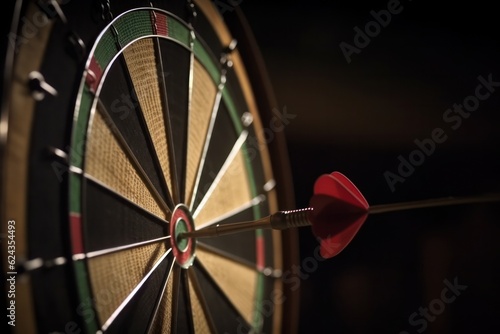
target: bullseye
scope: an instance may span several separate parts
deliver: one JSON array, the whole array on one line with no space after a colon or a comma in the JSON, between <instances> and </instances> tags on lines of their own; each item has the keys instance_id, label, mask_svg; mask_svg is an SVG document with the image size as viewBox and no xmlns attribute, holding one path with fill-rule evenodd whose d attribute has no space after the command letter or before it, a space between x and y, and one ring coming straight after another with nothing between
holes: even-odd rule
<instances>
[{"instance_id":1,"label":"bullseye","mask_svg":"<svg viewBox=\"0 0 500 334\"><path fill-rule=\"evenodd\" d=\"M179 266L185 269L189 268L193 263L195 256L196 240L193 238L185 238L181 237L181 234L194 231L194 222L188 208L183 204L179 204L174 209L170 223L170 233L171 237L172 251Z\"/></svg>"}]
</instances>

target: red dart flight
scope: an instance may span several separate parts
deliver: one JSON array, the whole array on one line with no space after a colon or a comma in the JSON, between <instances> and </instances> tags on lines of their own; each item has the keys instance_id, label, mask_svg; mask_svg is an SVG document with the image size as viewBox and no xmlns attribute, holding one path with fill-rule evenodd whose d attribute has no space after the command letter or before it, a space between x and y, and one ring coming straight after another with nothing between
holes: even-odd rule
<instances>
[{"instance_id":1,"label":"red dart flight","mask_svg":"<svg viewBox=\"0 0 500 334\"><path fill-rule=\"evenodd\" d=\"M368 216L369 204L361 193L353 183L345 176L338 172L332 172L334 173L321 175L317 180L314 186L314 194L310 201L310 205L313 209L309 217L314 235L320 239L321 243L321 255L325 258L330 258L339 254L351 241L363 224Z\"/></svg>"}]
</instances>

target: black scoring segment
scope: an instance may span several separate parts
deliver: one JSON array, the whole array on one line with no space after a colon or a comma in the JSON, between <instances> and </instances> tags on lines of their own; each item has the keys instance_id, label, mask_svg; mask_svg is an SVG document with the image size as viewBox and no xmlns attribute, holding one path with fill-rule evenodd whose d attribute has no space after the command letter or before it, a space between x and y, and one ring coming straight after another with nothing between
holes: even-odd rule
<instances>
[{"instance_id":1,"label":"black scoring segment","mask_svg":"<svg viewBox=\"0 0 500 334\"><path fill-rule=\"evenodd\" d=\"M111 118L112 125L116 127L156 189L166 202L167 197L167 192L166 185L150 136L148 136L148 130L142 115L142 110L130 78L122 56L120 56L112 65L106 78L101 92L99 98L107 116Z\"/></svg>"}]
</instances>

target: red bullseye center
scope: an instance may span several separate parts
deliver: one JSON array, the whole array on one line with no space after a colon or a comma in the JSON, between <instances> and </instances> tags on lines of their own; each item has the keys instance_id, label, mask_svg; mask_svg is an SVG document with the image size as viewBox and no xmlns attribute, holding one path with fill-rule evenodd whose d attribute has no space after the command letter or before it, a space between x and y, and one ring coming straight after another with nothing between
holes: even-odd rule
<instances>
[{"instance_id":1,"label":"red bullseye center","mask_svg":"<svg viewBox=\"0 0 500 334\"><path fill-rule=\"evenodd\" d=\"M194 221L187 207L180 203L174 210L170 224L170 231L172 250L178 264L183 268L187 268L192 265L195 255L195 247L196 241L192 238L182 238L181 235L186 232L194 231Z\"/></svg>"}]
</instances>

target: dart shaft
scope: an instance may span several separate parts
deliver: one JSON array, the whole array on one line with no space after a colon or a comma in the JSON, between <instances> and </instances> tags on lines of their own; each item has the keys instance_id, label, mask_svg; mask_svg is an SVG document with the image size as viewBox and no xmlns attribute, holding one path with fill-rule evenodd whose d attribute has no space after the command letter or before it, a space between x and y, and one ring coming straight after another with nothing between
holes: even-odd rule
<instances>
[{"instance_id":1,"label":"dart shaft","mask_svg":"<svg viewBox=\"0 0 500 334\"><path fill-rule=\"evenodd\" d=\"M260 229L271 229L282 230L286 229L312 225L308 217L310 212L312 212L313 208L307 208L303 209L286 211L280 211L266 217L253 221L224 224L215 224L206 228L189 232L181 233L180 238L192 237L201 238L210 237L214 237L231 234Z\"/></svg>"},{"instance_id":2,"label":"dart shaft","mask_svg":"<svg viewBox=\"0 0 500 334\"><path fill-rule=\"evenodd\" d=\"M188 237L202 238L209 237L216 237L229 234L237 233L259 229L266 229L270 228L270 216L254 221L238 222L239 223L221 224L217 223L206 228L189 232L183 233L179 236L183 238Z\"/></svg>"},{"instance_id":3,"label":"dart shaft","mask_svg":"<svg viewBox=\"0 0 500 334\"><path fill-rule=\"evenodd\" d=\"M482 203L495 202L500 201L500 194L494 194L490 195L469 197L458 197L460 198L451 197L423 200L406 202L389 204L377 205L371 206L368 213L373 214L386 213L398 211L426 208L447 206L456 205L470 204L477 203Z\"/></svg>"}]
</instances>

